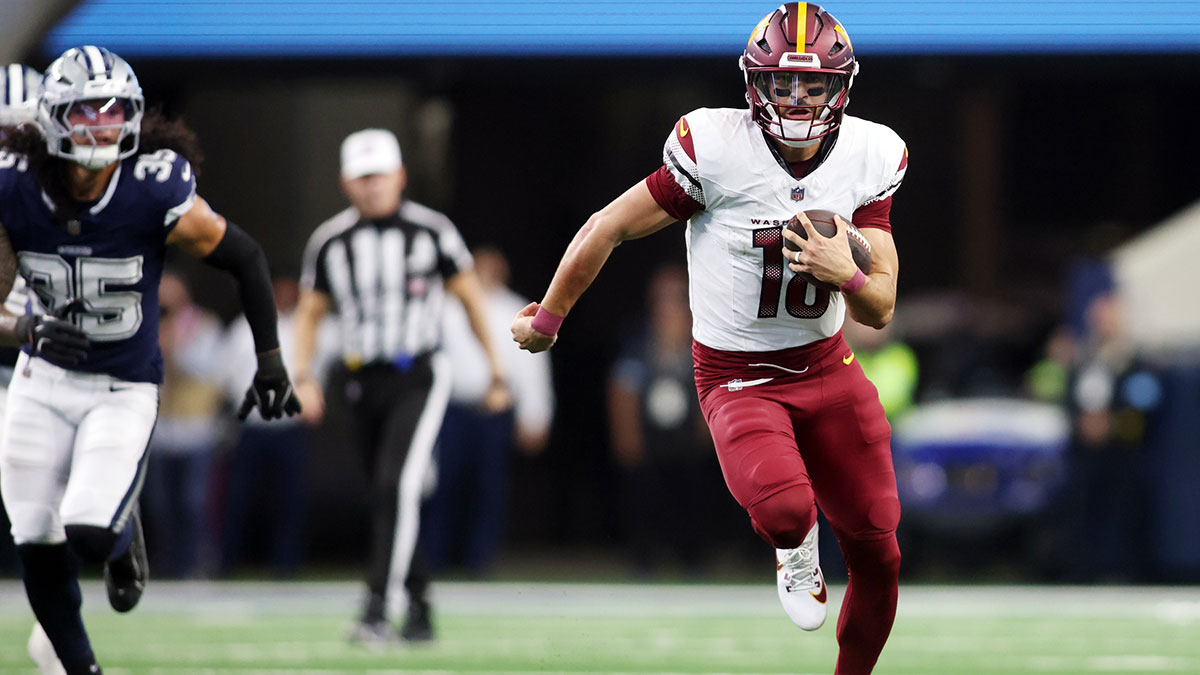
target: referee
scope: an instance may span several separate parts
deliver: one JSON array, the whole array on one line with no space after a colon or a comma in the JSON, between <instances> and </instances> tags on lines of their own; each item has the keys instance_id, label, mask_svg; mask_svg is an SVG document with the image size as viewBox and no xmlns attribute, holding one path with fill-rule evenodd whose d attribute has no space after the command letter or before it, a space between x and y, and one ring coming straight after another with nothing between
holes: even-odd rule
<instances>
[{"instance_id":1,"label":"referee","mask_svg":"<svg viewBox=\"0 0 1200 675\"><path fill-rule=\"evenodd\" d=\"M409 603L399 637L412 642L433 639L428 598L429 573L417 547L422 493L450 392L449 361L440 353L442 305L446 290L458 297L467 311L471 328L486 350L492 376L485 405L499 412L510 405L502 360L489 340L483 296L470 253L452 222L443 214L401 197L407 178L398 142L390 130L366 129L347 136L341 147L341 187L352 205L317 227L304 252L299 305L296 314L295 386L308 422L318 423L324 412L323 393L312 372L318 325L328 312L336 313L342 344L342 364L346 370L345 391L353 429L371 484L371 536L367 575L368 593L360 619L348 636L352 642L379 645L397 641L393 621L401 614L401 588L407 590Z\"/></svg>"}]
</instances>

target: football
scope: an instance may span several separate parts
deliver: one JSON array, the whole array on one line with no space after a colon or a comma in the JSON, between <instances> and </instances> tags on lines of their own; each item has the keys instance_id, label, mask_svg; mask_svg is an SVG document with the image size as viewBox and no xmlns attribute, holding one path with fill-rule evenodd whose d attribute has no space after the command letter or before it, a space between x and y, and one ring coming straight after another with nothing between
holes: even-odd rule
<instances>
[{"instance_id":1,"label":"football","mask_svg":"<svg viewBox=\"0 0 1200 675\"><path fill-rule=\"evenodd\" d=\"M847 236L853 261L864 273L869 274L871 267L871 245L856 227L843 216L848 223ZM809 210L804 212L818 233L826 237L834 237L837 227L834 219L834 212L823 210ZM808 283L829 291L838 290L834 285L819 280L807 273L797 273L798 276ZM803 239L807 239L807 232L794 216L785 226ZM790 251L801 250L792 242L784 237L784 245Z\"/></svg>"}]
</instances>

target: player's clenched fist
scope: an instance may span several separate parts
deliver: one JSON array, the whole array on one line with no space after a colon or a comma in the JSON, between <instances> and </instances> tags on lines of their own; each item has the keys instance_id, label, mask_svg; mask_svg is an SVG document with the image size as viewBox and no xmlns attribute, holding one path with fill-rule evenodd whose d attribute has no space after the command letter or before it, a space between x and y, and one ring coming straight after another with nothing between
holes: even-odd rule
<instances>
[{"instance_id":1,"label":"player's clenched fist","mask_svg":"<svg viewBox=\"0 0 1200 675\"><path fill-rule=\"evenodd\" d=\"M511 328L513 340L519 344L520 348L533 353L544 351L552 347L557 339L557 333L547 335L537 331L533 326L534 319L541 307L538 302L531 302L517 313Z\"/></svg>"}]
</instances>

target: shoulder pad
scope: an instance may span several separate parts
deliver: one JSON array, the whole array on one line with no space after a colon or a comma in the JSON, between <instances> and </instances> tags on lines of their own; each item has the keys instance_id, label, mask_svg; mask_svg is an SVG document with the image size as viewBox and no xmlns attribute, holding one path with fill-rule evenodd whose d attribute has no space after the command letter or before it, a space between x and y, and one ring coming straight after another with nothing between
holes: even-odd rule
<instances>
[{"instance_id":1,"label":"shoulder pad","mask_svg":"<svg viewBox=\"0 0 1200 675\"><path fill-rule=\"evenodd\" d=\"M156 183L163 184L174 181L186 183L194 182L194 178L191 165L188 161L170 149L162 149L152 153L137 155L134 159L133 175L136 180L147 183Z\"/></svg>"},{"instance_id":2,"label":"shoulder pad","mask_svg":"<svg viewBox=\"0 0 1200 675\"><path fill-rule=\"evenodd\" d=\"M27 156L0 149L0 195L4 195L14 189L20 175L28 171L28 161Z\"/></svg>"},{"instance_id":3,"label":"shoulder pad","mask_svg":"<svg viewBox=\"0 0 1200 675\"><path fill-rule=\"evenodd\" d=\"M162 149L153 153L141 154L132 159L132 177L143 193L148 193L164 210L164 225L171 225L190 208L195 199L196 191L195 177L190 162L171 149Z\"/></svg>"}]
</instances>

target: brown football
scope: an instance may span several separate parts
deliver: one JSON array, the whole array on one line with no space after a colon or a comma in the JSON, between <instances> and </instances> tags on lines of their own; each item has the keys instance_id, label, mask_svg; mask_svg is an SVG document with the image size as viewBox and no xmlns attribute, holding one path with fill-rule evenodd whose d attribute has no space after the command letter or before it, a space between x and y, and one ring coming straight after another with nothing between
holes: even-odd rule
<instances>
[{"instance_id":1,"label":"brown football","mask_svg":"<svg viewBox=\"0 0 1200 675\"><path fill-rule=\"evenodd\" d=\"M870 244L855 225L850 223L847 232L847 239L849 243L853 260L860 270L869 275L871 268L871 251ZM830 211L813 209L804 212L818 233L826 237L833 237L836 232L835 214ZM836 291L837 287L819 280L807 273L797 273L798 276L808 283L829 291ZM788 221L786 227L794 232L803 239L807 239L807 233L798 220L794 217ZM784 237L784 246L792 252L801 249ZM850 218L843 217L848 223Z\"/></svg>"}]
</instances>

